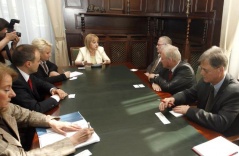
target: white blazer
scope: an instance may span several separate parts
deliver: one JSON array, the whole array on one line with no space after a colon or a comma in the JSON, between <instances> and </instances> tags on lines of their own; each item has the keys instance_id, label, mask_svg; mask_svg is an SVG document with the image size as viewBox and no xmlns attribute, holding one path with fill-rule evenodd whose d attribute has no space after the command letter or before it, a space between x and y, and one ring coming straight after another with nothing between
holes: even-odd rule
<instances>
[{"instance_id":1,"label":"white blazer","mask_svg":"<svg viewBox=\"0 0 239 156\"><path fill-rule=\"evenodd\" d=\"M91 58L89 50L85 47L81 47L83 48L79 48L79 52L75 61L76 62L88 61L87 62L87 63L91 63ZM104 61L109 60L110 62L110 60L106 53L105 52L103 47L99 46L97 50L96 51L95 55L96 63L99 64L100 64Z\"/></svg>"}]
</instances>

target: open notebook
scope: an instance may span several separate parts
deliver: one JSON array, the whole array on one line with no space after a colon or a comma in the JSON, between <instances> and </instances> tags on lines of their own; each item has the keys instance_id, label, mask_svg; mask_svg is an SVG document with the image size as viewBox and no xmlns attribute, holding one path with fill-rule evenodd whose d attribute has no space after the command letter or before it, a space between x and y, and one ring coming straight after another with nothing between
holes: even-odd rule
<instances>
[{"instance_id":1,"label":"open notebook","mask_svg":"<svg viewBox=\"0 0 239 156\"><path fill-rule=\"evenodd\" d=\"M36 129L39 139L40 148L41 148L48 145L61 140L65 138L65 137L69 137L76 133L77 132L67 132L67 136L64 136L55 132L50 129L52 128L36 128ZM63 121L65 121L77 124L83 128L89 127L87 121L83 118L79 112L75 112L73 113L72 113L60 116L60 120ZM77 145L76 148L82 147L96 142L99 142L100 140L99 136L94 132L91 138L85 142Z\"/></svg>"}]
</instances>

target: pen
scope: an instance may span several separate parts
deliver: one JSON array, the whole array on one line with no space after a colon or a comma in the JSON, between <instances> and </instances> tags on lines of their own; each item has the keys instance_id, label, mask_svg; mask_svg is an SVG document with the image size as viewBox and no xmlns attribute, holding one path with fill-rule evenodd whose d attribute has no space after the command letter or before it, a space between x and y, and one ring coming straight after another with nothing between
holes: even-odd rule
<instances>
[{"instance_id":1,"label":"pen","mask_svg":"<svg viewBox=\"0 0 239 156\"><path fill-rule=\"evenodd\" d=\"M232 156L237 154L239 152L235 152L231 154L228 156Z\"/></svg>"}]
</instances>

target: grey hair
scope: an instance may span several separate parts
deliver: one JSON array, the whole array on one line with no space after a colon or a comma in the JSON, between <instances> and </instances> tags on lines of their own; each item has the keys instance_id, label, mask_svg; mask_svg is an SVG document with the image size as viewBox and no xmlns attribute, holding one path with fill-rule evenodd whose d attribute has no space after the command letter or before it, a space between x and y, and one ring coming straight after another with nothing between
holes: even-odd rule
<instances>
[{"instance_id":1,"label":"grey hair","mask_svg":"<svg viewBox=\"0 0 239 156\"><path fill-rule=\"evenodd\" d=\"M178 48L172 45L168 44L164 46L162 52L163 50L164 55L165 53L166 58L171 58L173 60L178 61L176 62L181 61L181 54L178 49Z\"/></svg>"},{"instance_id":2,"label":"grey hair","mask_svg":"<svg viewBox=\"0 0 239 156\"><path fill-rule=\"evenodd\" d=\"M200 63L204 61L208 61L210 65L214 68L218 68L222 66L223 66L226 71L226 69L228 64L228 60L227 56L223 53L223 51L220 47L214 46L212 46L212 47L204 52L200 57L198 61Z\"/></svg>"}]
</instances>

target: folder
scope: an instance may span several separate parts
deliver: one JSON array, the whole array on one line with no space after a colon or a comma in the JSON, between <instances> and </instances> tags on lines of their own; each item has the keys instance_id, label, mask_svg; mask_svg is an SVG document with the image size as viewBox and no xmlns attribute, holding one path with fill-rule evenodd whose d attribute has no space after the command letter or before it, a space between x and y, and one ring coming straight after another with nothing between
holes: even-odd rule
<instances>
[{"instance_id":1,"label":"folder","mask_svg":"<svg viewBox=\"0 0 239 156\"><path fill-rule=\"evenodd\" d=\"M38 135L40 147L41 148L50 144L54 143L63 139L66 137L69 137L75 134L77 132L67 132L67 134L68 135L64 136L53 131L52 130L51 128L36 128L36 131ZM60 116L60 121L64 121L74 123L79 125L83 128L87 128L88 127L88 123L84 118L79 112L75 112L73 113L72 113ZM100 140L99 136L94 132L91 137L90 139L89 139L85 142L79 144L74 148L78 148L94 143L99 142Z\"/></svg>"},{"instance_id":2,"label":"folder","mask_svg":"<svg viewBox=\"0 0 239 156\"><path fill-rule=\"evenodd\" d=\"M239 146L231 142L225 138L221 136L220 136L213 139L206 142L205 142L193 147L192 150L196 152L198 155L203 156L230 156L235 155L237 154L239 150Z\"/></svg>"}]
</instances>

